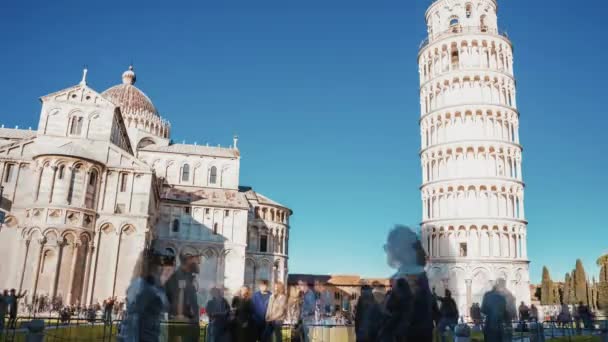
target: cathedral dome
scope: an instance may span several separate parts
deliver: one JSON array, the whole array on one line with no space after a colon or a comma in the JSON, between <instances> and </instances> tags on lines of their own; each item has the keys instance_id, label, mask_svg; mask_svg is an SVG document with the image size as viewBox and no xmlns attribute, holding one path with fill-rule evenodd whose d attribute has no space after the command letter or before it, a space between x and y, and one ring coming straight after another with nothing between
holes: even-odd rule
<instances>
[{"instance_id":1,"label":"cathedral dome","mask_svg":"<svg viewBox=\"0 0 608 342\"><path fill-rule=\"evenodd\" d=\"M159 115L151 100L140 90L134 86L136 80L136 76L132 66L130 66L129 69L122 74L122 84L117 85L105 90L102 94L102 96L119 106L123 115L153 115L158 117Z\"/></svg>"}]
</instances>

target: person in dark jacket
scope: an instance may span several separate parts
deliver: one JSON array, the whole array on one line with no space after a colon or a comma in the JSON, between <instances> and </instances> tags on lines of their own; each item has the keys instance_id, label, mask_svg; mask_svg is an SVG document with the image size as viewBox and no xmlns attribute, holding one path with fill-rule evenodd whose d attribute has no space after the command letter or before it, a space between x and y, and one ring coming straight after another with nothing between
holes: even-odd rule
<instances>
[{"instance_id":1,"label":"person in dark jacket","mask_svg":"<svg viewBox=\"0 0 608 342\"><path fill-rule=\"evenodd\" d=\"M433 296L430 289L429 282L424 267L426 263L426 255L417 235L412 229L404 226L397 226L389 233L385 247L388 264L398 270L391 280L392 290L387 296L384 311L387 316L384 320L381 330L381 341L406 341L431 342L433 335ZM387 334L387 329L392 327L396 329L394 335ZM399 307L401 312L396 311Z\"/></svg>"},{"instance_id":2,"label":"person in dark jacket","mask_svg":"<svg viewBox=\"0 0 608 342\"><path fill-rule=\"evenodd\" d=\"M17 294L15 289L10 289L10 295L8 300L9 306L9 318L8 329L15 329L16 325L18 310L19 299L23 298L27 293L27 291L21 293L21 291Z\"/></svg>"},{"instance_id":3,"label":"person in dark jacket","mask_svg":"<svg viewBox=\"0 0 608 342\"><path fill-rule=\"evenodd\" d=\"M0 297L0 335L1 337L4 329L6 314L9 308L9 295L8 290L4 290L4 291Z\"/></svg>"},{"instance_id":4,"label":"person in dark jacket","mask_svg":"<svg viewBox=\"0 0 608 342\"><path fill-rule=\"evenodd\" d=\"M436 297L441 302L440 309L439 308L441 317L438 326L438 332L441 337L441 341L445 342L446 329L453 330L458 323L459 314L456 302L452 297L450 290L446 289L444 297Z\"/></svg>"},{"instance_id":5,"label":"person in dark jacket","mask_svg":"<svg viewBox=\"0 0 608 342\"><path fill-rule=\"evenodd\" d=\"M162 266L173 264L173 257L154 250L150 250L142 255L141 265L142 264L141 273L129 286L127 290L126 303L126 310L123 318L120 324L117 341L122 342L159 342L165 340L161 331L161 322L168 308L168 301L164 290L161 285L160 277L162 273ZM88 314L94 317L95 313L91 308Z\"/></svg>"},{"instance_id":6,"label":"person in dark jacket","mask_svg":"<svg viewBox=\"0 0 608 342\"><path fill-rule=\"evenodd\" d=\"M210 291L211 298L206 305L206 311L209 318L208 335L208 342L226 342L230 341L229 317L230 313L230 306L222 294L221 290L217 288L212 288Z\"/></svg>"},{"instance_id":7,"label":"person in dark jacket","mask_svg":"<svg viewBox=\"0 0 608 342\"><path fill-rule=\"evenodd\" d=\"M364 285L361 289L361 294L357 302L355 317L355 326L356 342L373 342L377 341L381 318L381 313L380 306L377 302L371 288L367 285Z\"/></svg>"},{"instance_id":8,"label":"person in dark jacket","mask_svg":"<svg viewBox=\"0 0 608 342\"><path fill-rule=\"evenodd\" d=\"M515 302L514 302L512 294L506 289L505 281L503 279L499 279L493 289L485 294L482 301L481 309L481 313L486 316L484 327L484 341L502 341L509 337L507 335L504 328L515 318L516 314Z\"/></svg>"},{"instance_id":9,"label":"person in dark jacket","mask_svg":"<svg viewBox=\"0 0 608 342\"><path fill-rule=\"evenodd\" d=\"M234 297L232 301L232 307L234 311L234 318L232 324L232 338L233 342L255 342L256 338L256 332L254 328L253 315L253 306L251 298L251 290L246 286L241 287L239 295Z\"/></svg>"},{"instance_id":10,"label":"person in dark jacket","mask_svg":"<svg viewBox=\"0 0 608 342\"><path fill-rule=\"evenodd\" d=\"M200 256L183 252L179 255L180 261L180 266L171 276L165 284L165 288L169 303L169 320L182 322L178 324L169 325L169 335L171 340L181 339L182 342L198 341L199 337L199 320L200 312L197 293L197 283L196 276L199 272Z\"/></svg>"},{"instance_id":11,"label":"person in dark jacket","mask_svg":"<svg viewBox=\"0 0 608 342\"><path fill-rule=\"evenodd\" d=\"M253 308L253 320L255 328L256 336L259 341L265 342L267 338L264 331L267 331L266 322L266 317L268 306L269 301L271 293L268 289L268 281L264 279L258 281L258 291L254 293L252 300Z\"/></svg>"}]
</instances>

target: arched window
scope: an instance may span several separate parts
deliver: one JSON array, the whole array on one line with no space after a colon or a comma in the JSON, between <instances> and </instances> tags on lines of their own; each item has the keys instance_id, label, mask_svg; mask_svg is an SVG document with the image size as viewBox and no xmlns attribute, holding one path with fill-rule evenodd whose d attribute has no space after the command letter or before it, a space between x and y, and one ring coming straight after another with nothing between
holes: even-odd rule
<instances>
[{"instance_id":1,"label":"arched window","mask_svg":"<svg viewBox=\"0 0 608 342\"><path fill-rule=\"evenodd\" d=\"M93 208L95 202L96 192L96 188L97 184L98 176L97 170L92 170L89 176L89 180L87 190L85 196L86 207L91 208Z\"/></svg>"},{"instance_id":2,"label":"arched window","mask_svg":"<svg viewBox=\"0 0 608 342\"><path fill-rule=\"evenodd\" d=\"M482 32L486 32L487 30L486 20L486 16L485 14L480 17L480 27Z\"/></svg>"},{"instance_id":3,"label":"arched window","mask_svg":"<svg viewBox=\"0 0 608 342\"><path fill-rule=\"evenodd\" d=\"M454 27L458 25L459 25L459 19L456 17L454 17L450 19L449 23L450 27Z\"/></svg>"},{"instance_id":4,"label":"arched window","mask_svg":"<svg viewBox=\"0 0 608 342\"><path fill-rule=\"evenodd\" d=\"M128 174L126 173L121 173L120 176L120 192L125 192L127 189L127 184Z\"/></svg>"},{"instance_id":5,"label":"arched window","mask_svg":"<svg viewBox=\"0 0 608 342\"><path fill-rule=\"evenodd\" d=\"M95 170L93 170L90 175L89 181L89 185L91 186L95 186L97 181L97 171Z\"/></svg>"},{"instance_id":6,"label":"arched window","mask_svg":"<svg viewBox=\"0 0 608 342\"><path fill-rule=\"evenodd\" d=\"M14 168L14 164L6 164L6 168L4 178L4 182L7 183L11 181L12 179L13 172Z\"/></svg>"},{"instance_id":7,"label":"arched window","mask_svg":"<svg viewBox=\"0 0 608 342\"><path fill-rule=\"evenodd\" d=\"M213 166L212 168L211 166L209 177L209 183L212 184L216 184L217 182L217 167Z\"/></svg>"},{"instance_id":8,"label":"arched window","mask_svg":"<svg viewBox=\"0 0 608 342\"><path fill-rule=\"evenodd\" d=\"M268 236L264 234L260 236L260 252L266 253L267 251L268 253Z\"/></svg>"},{"instance_id":9,"label":"arched window","mask_svg":"<svg viewBox=\"0 0 608 342\"><path fill-rule=\"evenodd\" d=\"M213 228L213 234L216 235L218 234L218 223L214 223Z\"/></svg>"},{"instance_id":10,"label":"arched window","mask_svg":"<svg viewBox=\"0 0 608 342\"><path fill-rule=\"evenodd\" d=\"M155 144L154 140L153 140L149 138L142 138L137 145L137 149L139 149L147 147L147 146Z\"/></svg>"},{"instance_id":11,"label":"arched window","mask_svg":"<svg viewBox=\"0 0 608 342\"><path fill-rule=\"evenodd\" d=\"M179 220L178 219L174 219L172 223L172 232L179 232L180 224Z\"/></svg>"},{"instance_id":12,"label":"arched window","mask_svg":"<svg viewBox=\"0 0 608 342\"><path fill-rule=\"evenodd\" d=\"M182 182L188 182L190 177L190 169L189 164L184 164L182 168L182 172L181 179Z\"/></svg>"},{"instance_id":13,"label":"arched window","mask_svg":"<svg viewBox=\"0 0 608 342\"><path fill-rule=\"evenodd\" d=\"M471 3L467 3L465 9L466 7L466 18L470 18L472 13L472 5Z\"/></svg>"},{"instance_id":14,"label":"arched window","mask_svg":"<svg viewBox=\"0 0 608 342\"><path fill-rule=\"evenodd\" d=\"M459 52L457 48L456 48L452 51L451 56L451 60L452 66L455 70L456 69L459 67Z\"/></svg>"},{"instance_id":15,"label":"arched window","mask_svg":"<svg viewBox=\"0 0 608 342\"><path fill-rule=\"evenodd\" d=\"M70 135L81 135L82 133L83 117L78 116L74 116L71 118L70 125Z\"/></svg>"}]
</instances>

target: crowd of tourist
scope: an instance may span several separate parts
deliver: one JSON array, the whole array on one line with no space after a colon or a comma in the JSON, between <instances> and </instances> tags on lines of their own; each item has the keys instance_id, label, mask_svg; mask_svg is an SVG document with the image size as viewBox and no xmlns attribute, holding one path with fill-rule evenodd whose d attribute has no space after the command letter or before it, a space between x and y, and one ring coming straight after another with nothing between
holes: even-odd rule
<instances>
[{"instance_id":1,"label":"crowd of tourist","mask_svg":"<svg viewBox=\"0 0 608 342\"><path fill-rule=\"evenodd\" d=\"M119 319L120 323L117 340L124 342L155 342L178 339L183 342L199 341L202 320L207 320L206 330L208 342L265 342L282 341L283 326L290 325L293 340L309 342L317 326L354 325L357 342L370 342L433 341L434 331L442 342L460 328L467 328L457 305L448 288L440 295L430 288L425 270L426 256L417 235L407 227L398 227L391 231L385 248L389 264L397 269L388 287L363 285L356 303L335 306L333 295L322 282L298 281L297 288L288 299L285 284L276 281L271 289L267 280L258 280L256 290L244 285L230 303L225 298L223 288L210 288L210 298L204 307L199 306L197 279L200 260L198 255L180 254L179 266L164 284L160 281L164 266L175 264L172 256L150 249L141 258L141 271L128 287L125 302L119 302L116 297L108 298L101 303L85 307L77 305L63 306L60 300L39 296L32 301L30 309L38 312L57 311L63 322L75 316L97 322L101 319L107 324ZM533 305L529 307L523 302L516 308L515 297L507 290L505 280L499 279L491 290L485 294L481 303L473 303L468 314L474 326L482 330L486 341L499 341L505 338L505 326L519 319L520 323L538 321L539 317L538 309ZM18 301L27 294L5 291L0 297L0 329L4 329L5 315L9 314L8 326L14 327L18 309ZM588 307L580 303L573 317L568 306L564 306L554 319L567 323L574 319L582 321L587 327L594 318Z\"/></svg>"}]
</instances>

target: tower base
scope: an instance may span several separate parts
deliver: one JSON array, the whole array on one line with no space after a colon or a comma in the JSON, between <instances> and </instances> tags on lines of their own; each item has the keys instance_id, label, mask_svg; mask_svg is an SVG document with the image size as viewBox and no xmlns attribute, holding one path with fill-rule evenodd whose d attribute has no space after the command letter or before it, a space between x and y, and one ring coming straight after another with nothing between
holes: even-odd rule
<instances>
[{"instance_id":1,"label":"tower base","mask_svg":"<svg viewBox=\"0 0 608 342\"><path fill-rule=\"evenodd\" d=\"M528 266L529 262L525 260L469 260L465 261L457 260L451 260L446 258L441 260L432 260L427 266L427 272L431 288L435 290L438 296L444 296L444 290L449 289L458 306L460 316L466 318L470 316L470 309L474 302L482 304L484 294L493 288L498 279L504 279L508 290L515 296L517 307L522 302L529 306L531 301L530 284Z\"/></svg>"}]
</instances>

